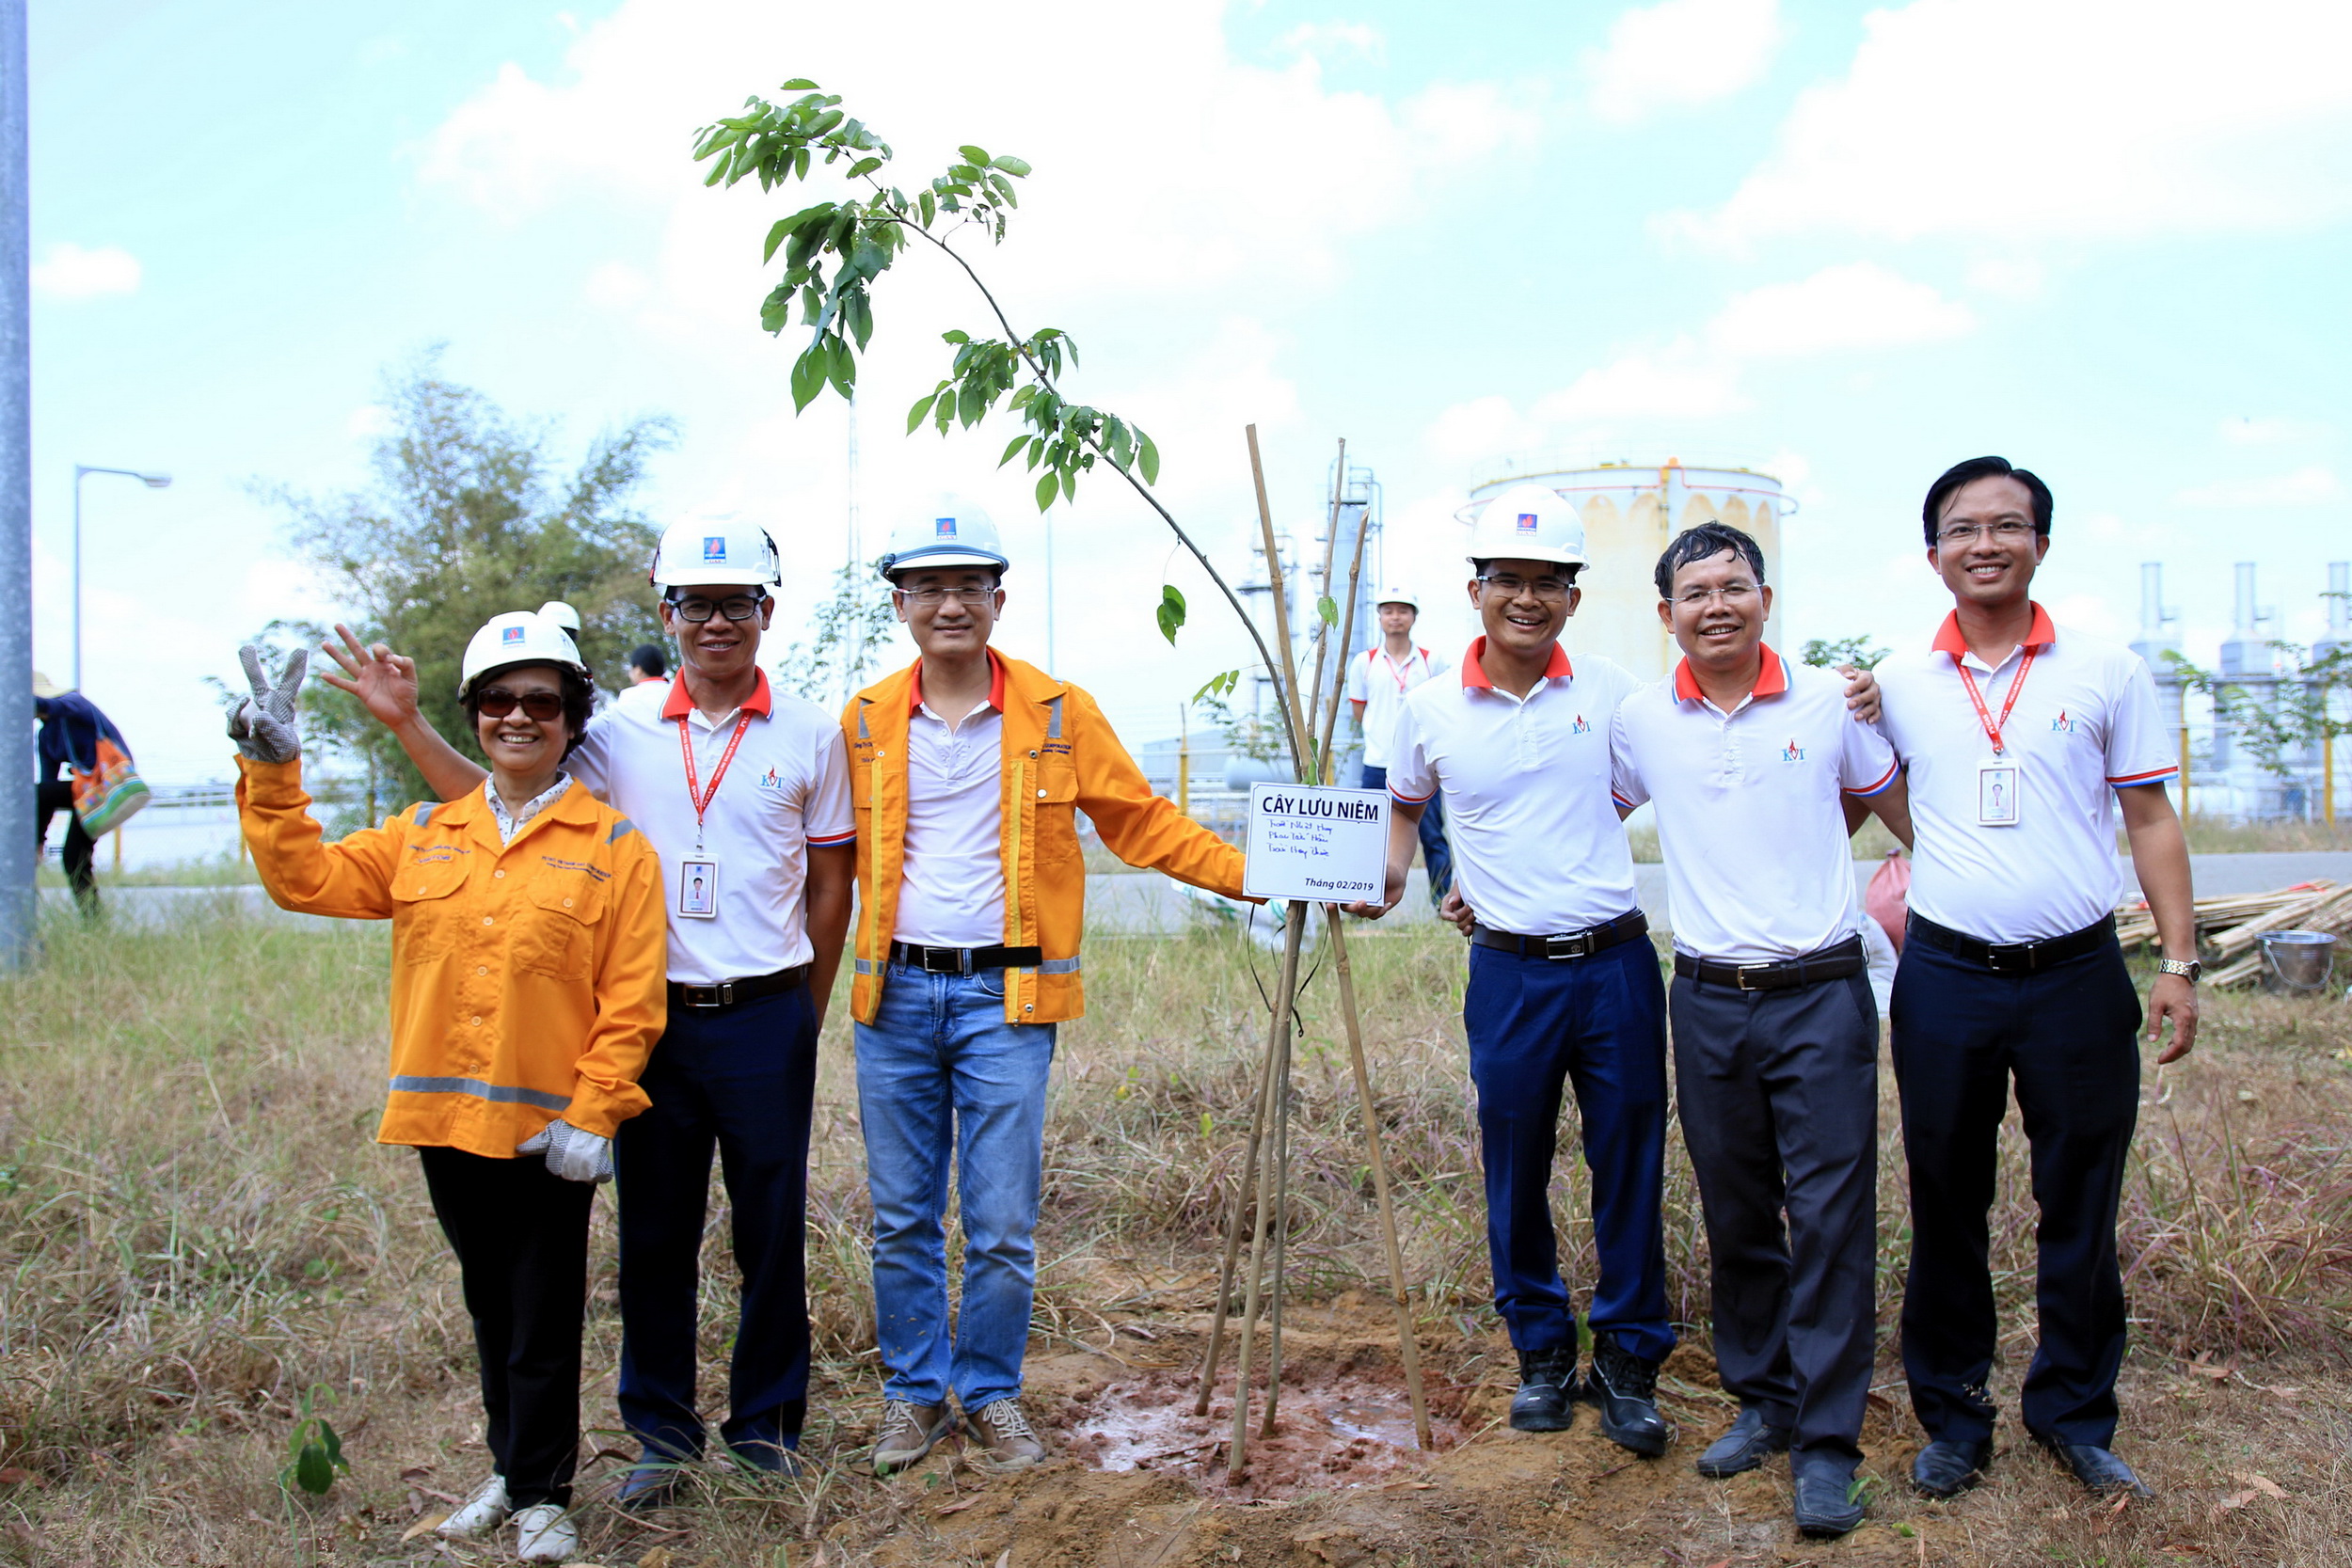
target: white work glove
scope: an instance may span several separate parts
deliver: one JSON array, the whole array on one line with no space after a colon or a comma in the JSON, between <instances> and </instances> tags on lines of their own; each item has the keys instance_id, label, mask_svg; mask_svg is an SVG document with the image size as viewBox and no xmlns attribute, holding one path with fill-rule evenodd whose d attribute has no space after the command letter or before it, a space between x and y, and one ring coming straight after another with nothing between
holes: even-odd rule
<instances>
[{"instance_id":1,"label":"white work glove","mask_svg":"<svg viewBox=\"0 0 2352 1568\"><path fill-rule=\"evenodd\" d=\"M544 1151L548 1171L565 1180L599 1183L612 1180L614 1174L611 1140L558 1119L516 1147L519 1155Z\"/></svg>"},{"instance_id":2,"label":"white work glove","mask_svg":"<svg viewBox=\"0 0 2352 1568\"><path fill-rule=\"evenodd\" d=\"M300 756L300 742L294 721L297 694L307 672L309 653L306 647L290 655L281 678L274 688L266 675L260 647L250 643L241 646L239 656L253 693L237 704L228 721L228 733L245 757L271 764L294 761Z\"/></svg>"}]
</instances>

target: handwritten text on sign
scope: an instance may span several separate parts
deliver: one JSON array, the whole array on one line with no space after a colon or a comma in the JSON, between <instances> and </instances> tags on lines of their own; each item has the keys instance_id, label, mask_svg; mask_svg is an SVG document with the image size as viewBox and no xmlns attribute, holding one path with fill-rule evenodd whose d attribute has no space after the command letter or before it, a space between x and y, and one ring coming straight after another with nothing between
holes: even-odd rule
<instances>
[{"instance_id":1,"label":"handwritten text on sign","mask_svg":"<svg viewBox=\"0 0 2352 1568\"><path fill-rule=\"evenodd\" d=\"M1390 807L1387 792L1260 783L1251 786L1244 890L1258 897L1338 902L1379 897L1384 889Z\"/></svg>"}]
</instances>

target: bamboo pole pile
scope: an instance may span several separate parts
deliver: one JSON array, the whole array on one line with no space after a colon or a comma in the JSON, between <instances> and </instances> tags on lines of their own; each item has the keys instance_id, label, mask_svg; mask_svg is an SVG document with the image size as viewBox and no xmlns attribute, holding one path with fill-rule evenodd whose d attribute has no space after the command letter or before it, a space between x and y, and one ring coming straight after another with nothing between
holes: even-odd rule
<instances>
[{"instance_id":1,"label":"bamboo pole pile","mask_svg":"<svg viewBox=\"0 0 2352 1568\"><path fill-rule=\"evenodd\" d=\"M2300 928L2352 937L2352 888L2321 879L2269 892L2196 899L2194 909L2201 951L2209 967L2203 980L2214 986L2244 985L2258 980L2264 968L2258 941L2265 932ZM2118 935L2126 950L2153 943L2156 934L2154 920L2144 902L2134 902L2118 909Z\"/></svg>"}]
</instances>

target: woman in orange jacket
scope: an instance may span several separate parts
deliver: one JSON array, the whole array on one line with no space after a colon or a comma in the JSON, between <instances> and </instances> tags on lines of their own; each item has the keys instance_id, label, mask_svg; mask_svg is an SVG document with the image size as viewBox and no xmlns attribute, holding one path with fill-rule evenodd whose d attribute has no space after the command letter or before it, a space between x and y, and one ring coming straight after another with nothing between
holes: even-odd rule
<instances>
[{"instance_id":1,"label":"woman in orange jacket","mask_svg":"<svg viewBox=\"0 0 2352 1568\"><path fill-rule=\"evenodd\" d=\"M476 1340L493 1475L438 1528L448 1538L485 1537L513 1514L522 1560L561 1562L577 1555L578 1531L567 1512L580 1436L579 1390L589 1223L595 1185L612 1178L611 1141L617 1125L648 1104L635 1080L665 1022L665 931L658 858L641 834L562 771L589 718L594 689L567 634L531 612L510 612L485 625L466 650L460 694L492 773L482 789L451 803L413 805L376 827L326 845L302 785L294 710L308 655L297 654L273 689L252 646L241 651L253 691L229 721L241 753L237 796L244 831L269 895L288 911L393 922L390 1079L378 1141L418 1148L435 1212L458 1259Z\"/></svg>"}]
</instances>

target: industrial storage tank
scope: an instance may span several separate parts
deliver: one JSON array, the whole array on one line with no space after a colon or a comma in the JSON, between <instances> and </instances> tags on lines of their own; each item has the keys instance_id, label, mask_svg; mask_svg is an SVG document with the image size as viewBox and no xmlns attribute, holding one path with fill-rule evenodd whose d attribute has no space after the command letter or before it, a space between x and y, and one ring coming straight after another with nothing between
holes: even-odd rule
<instances>
[{"instance_id":1,"label":"industrial storage tank","mask_svg":"<svg viewBox=\"0 0 2352 1568\"><path fill-rule=\"evenodd\" d=\"M1691 467L1670 456L1661 465L1613 464L1504 474L1476 485L1457 516L1466 523L1474 519L1486 502L1509 487L1531 483L1549 486L1578 508L1585 527L1589 565L1579 578L1585 594L1562 640L1572 657L1584 651L1611 657L1645 682L1663 676L1680 657L1670 632L1658 618L1654 571L1659 558L1676 533L1703 522L1720 521L1740 529L1758 540L1775 599L1765 639L1787 654L1782 630L1787 587L1781 576L1781 519L1797 509L1775 477L1741 467Z\"/></svg>"}]
</instances>

